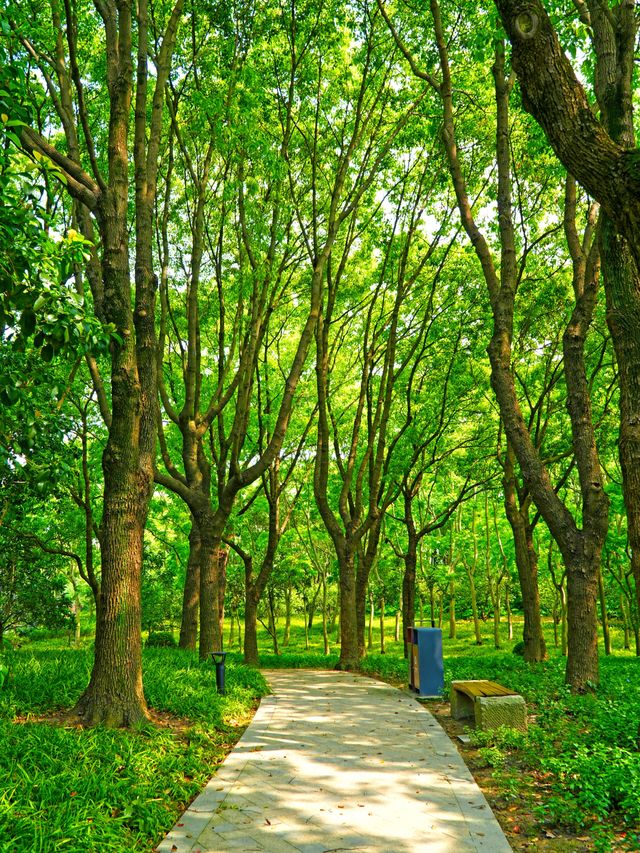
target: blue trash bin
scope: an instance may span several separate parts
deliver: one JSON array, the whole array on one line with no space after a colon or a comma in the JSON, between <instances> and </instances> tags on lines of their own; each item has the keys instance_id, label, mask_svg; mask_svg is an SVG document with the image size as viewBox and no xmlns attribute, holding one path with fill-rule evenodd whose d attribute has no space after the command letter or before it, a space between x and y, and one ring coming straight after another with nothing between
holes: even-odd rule
<instances>
[{"instance_id":1,"label":"blue trash bin","mask_svg":"<svg viewBox=\"0 0 640 853\"><path fill-rule=\"evenodd\" d=\"M416 693L418 697L441 697L444 685L442 642L442 631L438 628L409 627L407 633L409 660L409 688Z\"/></svg>"}]
</instances>

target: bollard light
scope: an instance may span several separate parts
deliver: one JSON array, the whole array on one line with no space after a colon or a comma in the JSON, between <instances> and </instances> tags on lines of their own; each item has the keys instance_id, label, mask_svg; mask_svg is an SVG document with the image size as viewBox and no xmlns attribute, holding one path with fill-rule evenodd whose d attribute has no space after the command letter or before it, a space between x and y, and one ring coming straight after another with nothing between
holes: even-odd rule
<instances>
[{"instance_id":1,"label":"bollard light","mask_svg":"<svg viewBox=\"0 0 640 853\"><path fill-rule=\"evenodd\" d=\"M215 665L216 671L216 686L218 694L225 695L225 659L228 652L221 651L211 652L211 656Z\"/></svg>"}]
</instances>

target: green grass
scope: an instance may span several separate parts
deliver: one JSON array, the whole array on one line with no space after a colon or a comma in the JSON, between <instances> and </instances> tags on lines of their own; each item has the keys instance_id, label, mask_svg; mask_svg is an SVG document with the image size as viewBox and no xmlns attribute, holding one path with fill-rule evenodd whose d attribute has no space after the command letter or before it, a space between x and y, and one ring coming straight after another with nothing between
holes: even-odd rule
<instances>
[{"instance_id":1,"label":"green grass","mask_svg":"<svg viewBox=\"0 0 640 853\"><path fill-rule=\"evenodd\" d=\"M146 696L153 710L185 720L179 729L148 724L130 732L98 728L87 730L44 722L39 718L72 707L87 683L91 667L90 649L70 649L61 639L43 638L9 654L11 671L8 685L0 693L0 849L23 853L129 851L150 851L201 787L238 737L266 686L260 673L243 666L237 647L227 658L227 696L217 696L212 664L199 662L195 654L171 648L144 649L144 677ZM531 667L511 652L519 633L498 652L493 647L488 624L484 646L475 646L470 625L461 621L457 639L449 640L444 629L445 695L451 678L492 678L522 692L535 719L526 736L508 730L474 735L481 758L491 767L501 800L532 810L538 822L536 832L561 828L592 838L597 849L640 849L640 756L637 745L640 710L640 661L622 649L621 635L614 630L614 656L601 658L601 686L596 696L571 696L563 685L565 661L548 637L550 660ZM306 649L301 620L294 620L290 643L276 656L265 631L259 635L262 667L333 667L339 657L334 632L330 656L324 656L320 625L315 625ZM400 686L407 682L407 665L402 655L402 644L393 640L393 619L386 620L386 655L380 655L378 625L374 631L374 647L362 663L362 671Z\"/></svg>"},{"instance_id":2,"label":"green grass","mask_svg":"<svg viewBox=\"0 0 640 853\"><path fill-rule=\"evenodd\" d=\"M212 665L199 663L196 655L175 649L146 649L144 655L146 697L154 710L185 718L189 722L177 729L147 724L129 732L98 727L90 730L41 722L36 718L72 706L86 684L91 664L90 651L67 649L50 640L42 646L33 644L12 654L10 685L0 695L0 850L83 853L109 851L150 851L176 820L184 807L201 789L243 729L266 686L259 672L231 662L227 671L227 696L217 696Z\"/></svg>"}]
</instances>

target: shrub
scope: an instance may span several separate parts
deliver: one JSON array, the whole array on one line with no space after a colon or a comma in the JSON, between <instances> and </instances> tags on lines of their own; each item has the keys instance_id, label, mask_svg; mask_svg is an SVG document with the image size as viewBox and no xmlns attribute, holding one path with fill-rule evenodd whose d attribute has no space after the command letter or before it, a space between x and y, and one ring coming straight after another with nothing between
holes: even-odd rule
<instances>
[{"instance_id":1,"label":"shrub","mask_svg":"<svg viewBox=\"0 0 640 853\"><path fill-rule=\"evenodd\" d=\"M165 648L176 648L178 644L177 643L172 632L168 631L158 631L150 634L146 642L146 647Z\"/></svg>"}]
</instances>

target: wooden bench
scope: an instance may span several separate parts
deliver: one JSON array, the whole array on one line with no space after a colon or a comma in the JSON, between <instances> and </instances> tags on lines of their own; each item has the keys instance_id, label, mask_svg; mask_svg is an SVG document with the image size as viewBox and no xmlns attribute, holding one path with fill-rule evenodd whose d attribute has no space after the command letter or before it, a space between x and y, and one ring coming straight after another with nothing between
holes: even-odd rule
<instances>
[{"instance_id":1,"label":"wooden bench","mask_svg":"<svg viewBox=\"0 0 640 853\"><path fill-rule=\"evenodd\" d=\"M523 697L515 692L495 682L486 680L452 681L450 696L452 717L457 720L473 717L477 728L484 730L492 729L503 725L523 731L527 729L526 707Z\"/></svg>"}]
</instances>

